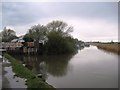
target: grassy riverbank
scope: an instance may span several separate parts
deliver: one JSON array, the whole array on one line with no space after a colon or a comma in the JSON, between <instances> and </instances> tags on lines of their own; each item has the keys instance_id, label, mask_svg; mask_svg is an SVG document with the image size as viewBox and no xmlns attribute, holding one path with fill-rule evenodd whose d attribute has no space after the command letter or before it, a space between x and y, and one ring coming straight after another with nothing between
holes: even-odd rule
<instances>
[{"instance_id":1,"label":"grassy riverbank","mask_svg":"<svg viewBox=\"0 0 120 90\"><path fill-rule=\"evenodd\" d=\"M44 89L45 90L55 90L52 86L45 82L40 78L39 78L33 73L28 69L25 67L14 58L8 54L4 54L5 59L6 58L11 62L13 71L17 74L16 75L22 78L23 78L27 79L26 83L29 89L40 88Z\"/></svg>"},{"instance_id":2,"label":"grassy riverbank","mask_svg":"<svg viewBox=\"0 0 120 90\"><path fill-rule=\"evenodd\" d=\"M120 54L120 44L116 43L95 43L97 44L93 44L95 45L100 49L101 49L111 52L115 53Z\"/></svg>"}]
</instances>

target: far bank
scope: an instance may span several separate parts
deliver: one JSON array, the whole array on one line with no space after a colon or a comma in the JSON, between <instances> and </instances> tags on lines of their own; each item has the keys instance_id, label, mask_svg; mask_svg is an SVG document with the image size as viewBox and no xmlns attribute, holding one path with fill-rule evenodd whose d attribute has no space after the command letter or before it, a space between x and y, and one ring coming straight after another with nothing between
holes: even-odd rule
<instances>
[{"instance_id":1,"label":"far bank","mask_svg":"<svg viewBox=\"0 0 120 90\"><path fill-rule=\"evenodd\" d=\"M111 52L115 53L120 55L120 44L118 43L94 43L93 45L97 46L97 48L105 50Z\"/></svg>"}]
</instances>

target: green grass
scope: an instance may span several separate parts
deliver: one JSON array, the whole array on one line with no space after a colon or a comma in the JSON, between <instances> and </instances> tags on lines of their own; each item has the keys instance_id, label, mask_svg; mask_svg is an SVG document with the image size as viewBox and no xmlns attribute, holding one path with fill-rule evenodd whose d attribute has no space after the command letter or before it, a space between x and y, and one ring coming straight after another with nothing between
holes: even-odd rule
<instances>
[{"instance_id":1,"label":"green grass","mask_svg":"<svg viewBox=\"0 0 120 90\"><path fill-rule=\"evenodd\" d=\"M47 90L54 90L56 89L52 87L52 86L45 82L41 79L37 77L33 72L32 74L32 70L31 72L28 68L25 67L14 58L8 54L6 52L4 55L5 59L6 58L10 61L12 66L13 72L15 72L17 76L21 77L22 78L26 78L27 80L26 85L27 83L28 89L32 89L36 88L40 89L38 88L43 88L39 90L44 90L42 89Z\"/></svg>"}]
</instances>

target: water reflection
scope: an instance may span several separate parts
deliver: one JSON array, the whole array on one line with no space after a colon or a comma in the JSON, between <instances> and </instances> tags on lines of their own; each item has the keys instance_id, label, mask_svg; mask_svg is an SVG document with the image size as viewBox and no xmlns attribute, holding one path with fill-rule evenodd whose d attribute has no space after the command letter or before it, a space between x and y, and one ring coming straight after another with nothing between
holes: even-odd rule
<instances>
[{"instance_id":1,"label":"water reflection","mask_svg":"<svg viewBox=\"0 0 120 90\"><path fill-rule=\"evenodd\" d=\"M56 77L60 77L66 75L68 70L69 70L68 63L70 59L75 55L73 53L72 55L68 55L56 56L50 56L46 57L45 62L46 60L47 68L48 73Z\"/></svg>"},{"instance_id":2,"label":"water reflection","mask_svg":"<svg viewBox=\"0 0 120 90\"><path fill-rule=\"evenodd\" d=\"M33 55L11 55L17 59L22 61L22 63L24 63L26 67L36 74L36 75L38 74L42 74L44 79L46 80L48 76L48 74L49 74L55 77L60 77L66 75L68 70L69 70L68 64L69 60L77 53L72 53L74 54L60 55L56 55L58 56L54 55L47 56Z\"/></svg>"},{"instance_id":3,"label":"water reflection","mask_svg":"<svg viewBox=\"0 0 120 90\"><path fill-rule=\"evenodd\" d=\"M60 88L115 88L119 85L117 84L118 82L118 59L117 55L106 53L98 49L94 46L91 46L84 49L84 51L81 47L82 50L79 50L77 54L66 55L52 56L48 56L30 55L13 55L16 59L20 60L27 65L25 66L27 67L33 72L38 75L38 74L41 75L42 74L44 79L46 79L48 83L49 83L55 87ZM72 65L72 69L71 67Z\"/></svg>"},{"instance_id":4,"label":"water reflection","mask_svg":"<svg viewBox=\"0 0 120 90\"><path fill-rule=\"evenodd\" d=\"M105 53L112 54L116 54L114 55L118 54L118 53L110 51L110 50L103 49L103 48L98 47L96 48L104 52Z\"/></svg>"},{"instance_id":5,"label":"water reflection","mask_svg":"<svg viewBox=\"0 0 120 90\"><path fill-rule=\"evenodd\" d=\"M7 62L9 61L4 59L3 61L2 74L2 84L3 82L2 87L3 89L10 88L8 89L12 90L12 88L23 88L23 90L26 90L27 86L26 87L25 82L23 78L17 77L13 75L16 73L13 72L12 67L10 64L10 62Z\"/></svg>"},{"instance_id":6,"label":"water reflection","mask_svg":"<svg viewBox=\"0 0 120 90\"><path fill-rule=\"evenodd\" d=\"M79 47L79 50L82 50L86 47L82 46L84 47Z\"/></svg>"},{"instance_id":7,"label":"water reflection","mask_svg":"<svg viewBox=\"0 0 120 90\"><path fill-rule=\"evenodd\" d=\"M46 80L48 76L47 73L47 69L46 62L43 61L39 64L40 68L40 73L42 74L42 78L45 80Z\"/></svg>"}]
</instances>

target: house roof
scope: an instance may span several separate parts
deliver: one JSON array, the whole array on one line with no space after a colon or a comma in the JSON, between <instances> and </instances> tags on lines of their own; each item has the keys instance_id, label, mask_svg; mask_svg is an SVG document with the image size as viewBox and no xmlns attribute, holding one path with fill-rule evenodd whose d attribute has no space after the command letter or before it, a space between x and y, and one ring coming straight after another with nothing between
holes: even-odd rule
<instances>
[{"instance_id":1,"label":"house roof","mask_svg":"<svg viewBox=\"0 0 120 90\"><path fill-rule=\"evenodd\" d=\"M14 39L10 42L26 42L22 39L20 38L16 39Z\"/></svg>"}]
</instances>

